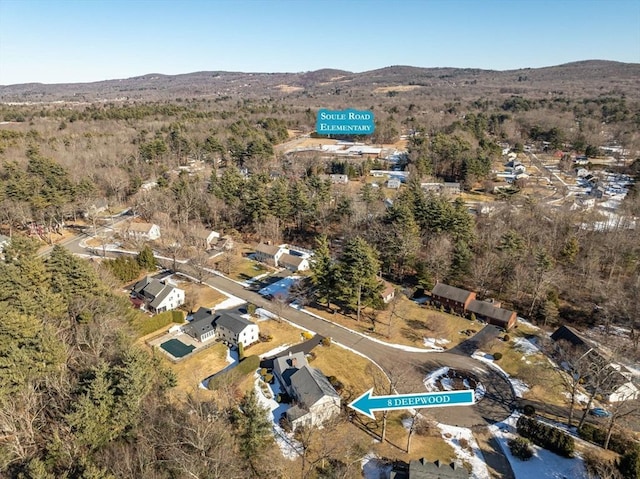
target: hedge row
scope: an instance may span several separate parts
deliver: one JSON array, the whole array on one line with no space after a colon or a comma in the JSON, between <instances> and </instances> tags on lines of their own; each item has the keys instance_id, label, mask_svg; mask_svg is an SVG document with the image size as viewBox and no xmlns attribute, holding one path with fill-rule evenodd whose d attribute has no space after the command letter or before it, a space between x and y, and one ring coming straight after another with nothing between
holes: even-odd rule
<instances>
[{"instance_id":1,"label":"hedge row","mask_svg":"<svg viewBox=\"0 0 640 479\"><path fill-rule=\"evenodd\" d=\"M167 311L156 315L152 317L147 317L137 318L134 324L135 329L137 330L140 336L144 336L160 329L172 323L182 324L184 321L184 312L175 310L173 311Z\"/></svg>"},{"instance_id":2,"label":"hedge row","mask_svg":"<svg viewBox=\"0 0 640 479\"><path fill-rule=\"evenodd\" d=\"M517 425L517 430L520 435L529 439L535 444L551 451L557 454L567 457L572 457L575 450L575 442L573 437L558 429L522 415L518 420Z\"/></svg>"},{"instance_id":3,"label":"hedge row","mask_svg":"<svg viewBox=\"0 0 640 479\"><path fill-rule=\"evenodd\" d=\"M586 423L578 430L578 434L581 438L604 447L607 433L605 429ZM613 433L608 444L608 449L622 455L638 445L633 440L617 433Z\"/></svg>"}]
</instances>

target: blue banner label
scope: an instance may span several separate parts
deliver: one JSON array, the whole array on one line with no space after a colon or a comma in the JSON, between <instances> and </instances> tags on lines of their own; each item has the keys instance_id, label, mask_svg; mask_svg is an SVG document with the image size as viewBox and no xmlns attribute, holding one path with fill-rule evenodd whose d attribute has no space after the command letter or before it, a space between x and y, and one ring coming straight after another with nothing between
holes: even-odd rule
<instances>
[{"instance_id":1,"label":"blue banner label","mask_svg":"<svg viewBox=\"0 0 640 479\"><path fill-rule=\"evenodd\" d=\"M375 128L373 113L369 111L348 109L349 110L330 110L322 109L318 111L316 126L316 133L324 135L336 134L339 135L369 135L373 133Z\"/></svg>"}]
</instances>

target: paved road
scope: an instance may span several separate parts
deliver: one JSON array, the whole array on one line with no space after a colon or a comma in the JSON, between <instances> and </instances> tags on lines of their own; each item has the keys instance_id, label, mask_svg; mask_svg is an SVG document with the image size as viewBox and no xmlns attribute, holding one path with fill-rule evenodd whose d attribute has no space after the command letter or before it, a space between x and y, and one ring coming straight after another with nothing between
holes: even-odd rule
<instances>
[{"instance_id":1,"label":"paved road","mask_svg":"<svg viewBox=\"0 0 640 479\"><path fill-rule=\"evenodd\" d=\"M343 327L292 308L286 308L280 314L282 318L300 327L326 337L331 337L333 341L358 353L373 361L389 375L402 374L402 379L397 388L399 393L410 393L424 390L424 378L429 373L444 366L473 374L485 388L484 395L472 406L453 406L438 408L423 409L423 413L427 413L440 423L463 427L485 426L492 423L503 420L509 416L516 404L513 390L509 381L498 372L487 365L470 357L468 348L457 348L449 352L409 351L400 346L379 342ZM272 303L253 291L249 291L239 284L222 276L214 275L204 280L207 284L270 311L274 309ZM512 472L505 468L504 456L492 447L485 456L493 478L512 478ZM67 248L78 255L88 253L80 245L81 237L62 243ZM374 386L372 382L361 385L361 391L356 392L356 396ZM489 331L481 335L493 334ZM189 268L184 264L182 268Z\"/></svg>"},{"instance_id":2,"label":"paved road","mask_svg":"<svg viewBox=\"0 0 640 479\"><path fill-rule=\"evenodd\" d=\"M453 352L415 352L407 351L400 347L379 342L322 319L317 318L292 308L287 308L280 314L283 318L307 330L315 332L359 353L373 361L389 374L397 374L402 370L403 378L398 392L406 393L424 390L423 379L430 372L445 366L463 371L469 371L481 381L486 390L484 397L474 406L461 406L442 408L433 408L429 412L437 420L443 423L467 427L482 425L502 420L509 416L515 404L515 398L509 381L487 365L464 354ZM204 281L209 285L245 300L267 310L273 310L273 304L261 296L224 277L214 276ZM368 390L374 383L362 385L362 392Z\"/></svg>"}]
</instances>

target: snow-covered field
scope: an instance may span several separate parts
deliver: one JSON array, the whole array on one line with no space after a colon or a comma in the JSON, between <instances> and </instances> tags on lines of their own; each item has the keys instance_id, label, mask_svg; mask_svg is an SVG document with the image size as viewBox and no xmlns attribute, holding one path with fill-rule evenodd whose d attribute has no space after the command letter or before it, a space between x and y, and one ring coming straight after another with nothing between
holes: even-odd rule
<instances>
[{"instance_id":1,"label":"snow-covered field","mask_svg":"<svg viewBox=\"0 0 640 479\"><path fill-rule=\"evenodd\" d=\"M522 461L511 454L508 445L508 440L517 436L511 431L515 431L515 427L519 414L515 413L504 421L490 426L490 429L501 445L502 449L510 463L515 475L516 479L587 479L587 474L585 468L583 459L579 456L570 459L562 457L551 452L534 445L534 455L529 461Z\"/></svg>"},{"instance_id":2,"label":"snow-covered field","mask_svg":"<svg viewBox=\"0 0 640 479\"><path fill-rule=\"evenodd\" d=\"M289 290L293 285L301 277L297 276L289 276L259 290L259 295L266 296L270 295L275 297L280 296L287 297Z\"/></svg>"},{"instance_id":3,"label":"snow-covered field","mask_svg":"<svg viewBox=\"0 0 640 479\"><path fill-rule=\"evenodd\" d=\"M472 432L470 429L451 426L439 424L438 426L442 433L444 440L453 447L456 455L461 462L465 462L470 464L472 468L472 479L489 479L490 477L486 463Z\"/></svg>"}]
</instances>

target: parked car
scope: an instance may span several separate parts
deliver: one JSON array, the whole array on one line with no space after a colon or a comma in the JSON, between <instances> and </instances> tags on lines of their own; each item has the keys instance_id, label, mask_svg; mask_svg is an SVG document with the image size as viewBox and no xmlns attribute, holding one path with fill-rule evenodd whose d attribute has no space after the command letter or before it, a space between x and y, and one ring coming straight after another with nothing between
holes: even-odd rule
<instances>
[{"instance_id":1,"label":"parked car","mask_svg":"<svg viewBox=\"0 0 640 479\"><path fill-rule=\"evenodd\" d=\"M611 413L608 411L602 408L598 407L594 408L593 408L589 411L589 415L590 414L597 417L610 417Z\"/></svg>"}]
</instances>

